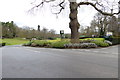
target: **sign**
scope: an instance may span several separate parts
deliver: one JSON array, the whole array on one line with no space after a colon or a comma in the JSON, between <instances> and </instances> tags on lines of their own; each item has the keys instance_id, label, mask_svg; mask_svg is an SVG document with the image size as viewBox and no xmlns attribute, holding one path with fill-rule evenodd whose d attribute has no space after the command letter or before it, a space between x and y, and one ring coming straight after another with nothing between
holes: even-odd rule
<instances>
[{"instance_id":1,"label":"sign","mask_svg":"<svg viewBox=\"0 0 120 80\"><path fill-rule=\"evenodd\" d=\"M106 36L112 36L114 34L112 32L108 32L107 31Z\"/></svg>"},{"instance_id":2,"label":"sign","mask_svg":"<svg viewBox=\"0 0 120 80\"><path fill-rule=\"evenodd\" d=\"M60 34L64 34L64 30L60 30Z\"/></svg>"},{"instance_id":3,"label":"sign","mask_svg":"<svg viewBox=\"0 0 120 80\"><path fill-rule=\"evenodd\" d=\"M64 30L60 30L61 39L65 38L64 37Z\"/></svg>"}]
</instances>

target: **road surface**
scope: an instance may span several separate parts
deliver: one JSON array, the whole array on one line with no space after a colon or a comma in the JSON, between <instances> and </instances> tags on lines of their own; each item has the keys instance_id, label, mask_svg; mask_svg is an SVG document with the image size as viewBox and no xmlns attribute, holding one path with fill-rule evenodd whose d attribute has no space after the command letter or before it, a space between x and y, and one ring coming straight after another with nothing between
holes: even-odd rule
<instances>
[{"instance_id":1,"label":"road surface","mask_svg":"<svg viewBox=\"0 0 120 80\"><path fill-rule=\"evenodd\" d=\"M0 80L2 77L2 48L0 48Z\"/></svg>"},{"instance_id":2,"label":"road surface","mask_svg":"<svg viewBox=\"0 0 120 80\"><path fill-rule=\"evenodd\" d=\"M2 48L2 77L5 78L117 78L118 76L118 46L112 46L107 48L93 49L60 49L42 48L27 47L19 46L7 46Z\"/></svg>"}]
</instances>

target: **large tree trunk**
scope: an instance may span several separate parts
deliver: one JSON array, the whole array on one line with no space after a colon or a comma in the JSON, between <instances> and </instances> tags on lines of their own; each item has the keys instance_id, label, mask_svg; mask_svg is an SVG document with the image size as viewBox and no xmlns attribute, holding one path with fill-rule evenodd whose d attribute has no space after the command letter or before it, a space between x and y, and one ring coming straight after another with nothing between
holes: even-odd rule
<instances>
[{"instance_id":1,"label":"large tree trunk","mask_svg":"<svg viewBox=\"0 0 120 80\"><path fill-rule=\"evenodd\" d=\"M78 4L75 2L70 2L70 16L69 14L70 21L69 26L71 30L71 42L74 43L78 43L79 41L79 34L78 30L80 25L77 18L78 10L77 12Z\"/></svg>"}]
</instances>

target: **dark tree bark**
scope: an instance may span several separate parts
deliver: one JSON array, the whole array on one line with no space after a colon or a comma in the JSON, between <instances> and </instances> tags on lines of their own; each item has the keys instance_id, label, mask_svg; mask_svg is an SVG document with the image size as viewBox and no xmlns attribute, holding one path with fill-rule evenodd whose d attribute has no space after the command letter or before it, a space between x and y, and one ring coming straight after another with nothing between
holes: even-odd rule
<instances>
[{"instance_id":1,"label":"dark tree bark","mask_svg":"<svg viewBox=\"0 0 120 80\"><path fill-rule=\"evenodd\" d=\"M78 30L80 25L77 18L78 10L77 11L78 7L78 6L76 2L70 2L70 12L69 16L70 20L69 26L71 30L71 41L72 43L76 43L79 42L79 34Z\"/></svg>"}]
</instances>

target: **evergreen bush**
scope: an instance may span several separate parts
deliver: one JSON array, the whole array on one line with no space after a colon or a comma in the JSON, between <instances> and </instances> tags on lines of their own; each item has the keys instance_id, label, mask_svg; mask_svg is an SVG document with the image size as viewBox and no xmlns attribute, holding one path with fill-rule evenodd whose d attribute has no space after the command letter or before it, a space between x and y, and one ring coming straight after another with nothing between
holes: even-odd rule
<instances>
[{"instance_id":1,"label":"evergreen bush","mask_svg":"<svg viewBox=\"0 0 120 80\"><path fill-rule=\"evenodd\" d=\"M95 43L97 46L102 47L108 47L109 45L109 44L102 41L93 41L90 43Z\"/></svg>"}]
</instances>

